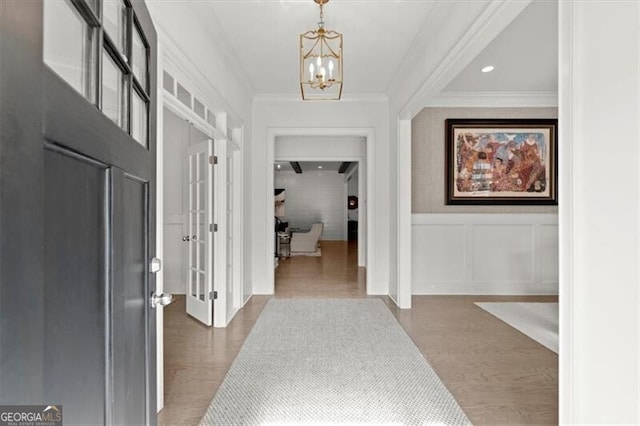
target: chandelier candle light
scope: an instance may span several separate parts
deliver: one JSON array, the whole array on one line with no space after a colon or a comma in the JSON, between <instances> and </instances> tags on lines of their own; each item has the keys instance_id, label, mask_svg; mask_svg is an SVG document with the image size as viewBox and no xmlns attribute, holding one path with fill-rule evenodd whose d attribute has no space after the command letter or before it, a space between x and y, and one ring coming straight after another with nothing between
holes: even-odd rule
<instances>
[{"instance_id":1,"label":"chandelier candle light","mask_svg":"<svg viewBox=\"0 0 640 426\"><path fill-rule=\"evenodd\" d=\"M342 92L342 49L343 45L342 34L332 30L324 29L323 12L323 6L330 0L313 0L320 8L320 20L317 31L312 30L300 35L300 81L302 100L340 100Z\"/></svg>"}]
</instances>

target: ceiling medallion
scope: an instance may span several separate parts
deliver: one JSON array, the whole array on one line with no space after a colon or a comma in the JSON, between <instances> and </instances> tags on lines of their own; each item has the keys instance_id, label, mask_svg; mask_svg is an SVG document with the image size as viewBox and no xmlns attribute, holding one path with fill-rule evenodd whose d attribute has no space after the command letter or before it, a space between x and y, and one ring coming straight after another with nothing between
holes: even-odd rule
<instances>
[{"instance_id":1,"label":"ceiling medallion","mask_svg":"<svg viewBox=\"0 0 640 426\"><path fill-rule=\"evenodd\" d=\"M308 31L300 35L300 81L302 100L339 100L342 94L343 72L343 57L342 53L343 43L342 34L332 30L325 29L323 18L323 6L330 0L313 0L320 8L320 21L317 29Z\"/></svg>"}]
</instances>

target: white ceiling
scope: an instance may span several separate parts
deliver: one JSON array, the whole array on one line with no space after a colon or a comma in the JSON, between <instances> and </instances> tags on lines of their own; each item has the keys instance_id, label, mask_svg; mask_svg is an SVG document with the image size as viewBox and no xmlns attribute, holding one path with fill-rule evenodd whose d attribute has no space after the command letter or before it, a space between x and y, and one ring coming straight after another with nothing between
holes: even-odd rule
<instances>
[{"instance_id":1,"label":"white ceiling","mask_svg":"<svg viewBox=\"0 0 640 426\"><path fill-rule=\"evenodd\" d=\"M319 171L330 172L337 172L342 162L332 162L326 161L320 162L304 161L306 162L300 161L299 163L303 172ZM289 162L275 162L274 165L274 171L292 171L293 169ZM280 165L280 169L278 169L277 165Z\"/></svg>"},{"instance_id":2,"label":"white ceiling","mask_svg":"<svg viewBox=\"0 0 640 426\"><path fill-rule=\"evenodd\" d=\"M234 0L208 0L231 47L245 71L256 94L296 94L300 93L299 80L299 34L316 29L319 18L319 7L311 0ZM387 0L370 1L356 0L331 0L324 8L325 27L344 34L344 94L363 93L384 93L398 69L433 6L434 1L409 1Z\"/></svg>"},{"instance_id":3,"label":"white ceiling","mask_svg":"<svg viewBox=\"0 0 640 426\"><path fill-rule=\"evenodd\" d=\"M444 91L463 92L483 91L488 92L556 92L558 87L558 1L542 0L535 0L518 16L474 59L454 78ZM494 71L482 74L481 69L488 65L494 65Z\"/></svg>"},{"instance_id":4,"label":"white ceiling","mask_svg":"<svg viewBox=\"0 0 640 426\"><path fill-rule=\"evenodd\" d=\"M352 96L388 93L393 84L421 73L419 57L424 57L425 39L431 44L438 43L438 25L455 25L457 17L465 8L461 0L330 0L325 7L325 27L344 33L344 96ZM180 31L182 21L192 14L192 19L204 19L225 47L225 53L235 56L234 62L255 95L273 94L299 97L299 34L318 27L319 9L313 0L182 0L178 6L172 8L162 6L175 0L147 0L157 5L158 15L164 18L167 27ZM557 92L558 67L557 0L533 0L507 27L456 75L450 72L451 81L443 92ZM498 2L465 0L479 12ZM479 70L488 63L497 67L492 73L482 74Z\"/></svg>"}]
</instances>

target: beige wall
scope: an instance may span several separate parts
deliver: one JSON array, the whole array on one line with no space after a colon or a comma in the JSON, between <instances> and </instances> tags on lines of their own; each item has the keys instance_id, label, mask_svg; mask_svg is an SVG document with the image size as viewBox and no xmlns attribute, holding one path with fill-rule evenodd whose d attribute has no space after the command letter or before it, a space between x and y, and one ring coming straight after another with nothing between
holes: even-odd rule
<instances>
[{"instance_id":1,"label":"beige wall","mask_svg":"<svg viewBox=\"0 0 640 426\"><path fill-rule=\"evenodd\" d=\"M557 213L557 206L473 206L445 205L445 120L451 118L557 118L557 108L424 108L412 121L412 213Z\"/></svg>"}]
</instances>

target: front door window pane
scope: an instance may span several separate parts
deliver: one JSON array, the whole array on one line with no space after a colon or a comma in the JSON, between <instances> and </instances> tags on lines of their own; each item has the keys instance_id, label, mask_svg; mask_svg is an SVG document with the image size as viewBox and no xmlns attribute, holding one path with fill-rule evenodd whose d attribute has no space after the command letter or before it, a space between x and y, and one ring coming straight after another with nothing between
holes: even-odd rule
<instances>
[{"instance_id":1,"label":"front door window pane","mask_svg":"<svg viewBox=\"0 0 640 426\"><path fill-rule=\"evenodd\" d=\"M147 48L137 28L133 30L132 45L132 69L133 73L146 92L148 89L146 84L147 76Z\"/></svg>"},{"instance_id":2,"label":"front door window pane","mask_svg":"<svg viewBox=\"0 0 640 426\"><path fill-rule=\"evenodd\" d=\"M148 103L140 96L136 90L132 90L131 136L143 146L147 148L148 108Z\"/></svg>"},{"instance_id":3,"label":"front door window pane","mask_svg":"<svg viewBox=\"0 0 640 426\"><path fill-rule=\"evenodd\" d=\"M126 5L120 0L104 0L103 7L103 27L115 45L115 46L122 55L122 58L126 61L126 48L127 10Z\"/></svg>"},{"instance_id":4,"label":"front door window pane","mask_svg":"<svg viewBox=\"0 0 640 426\"><path fill-rule=\"evenodd\" d=\"M102 89L102 110L104 114L122 128L126 128L126 94L125 77L110 55L107 51L103 51Z\"/></svg>"},{"instance_id":5,"label":"front door window pane","mask_svg":"<svg viewBox=\"0 0 640 426\"><path fill-rule=\"evenodd\" d=\"M90 27L74 5L68 0L46 0L44 5L43 58L45 63L70 85L92 102L95 102L95 44L94 29Z\"/></svg>"}]
</instances>

